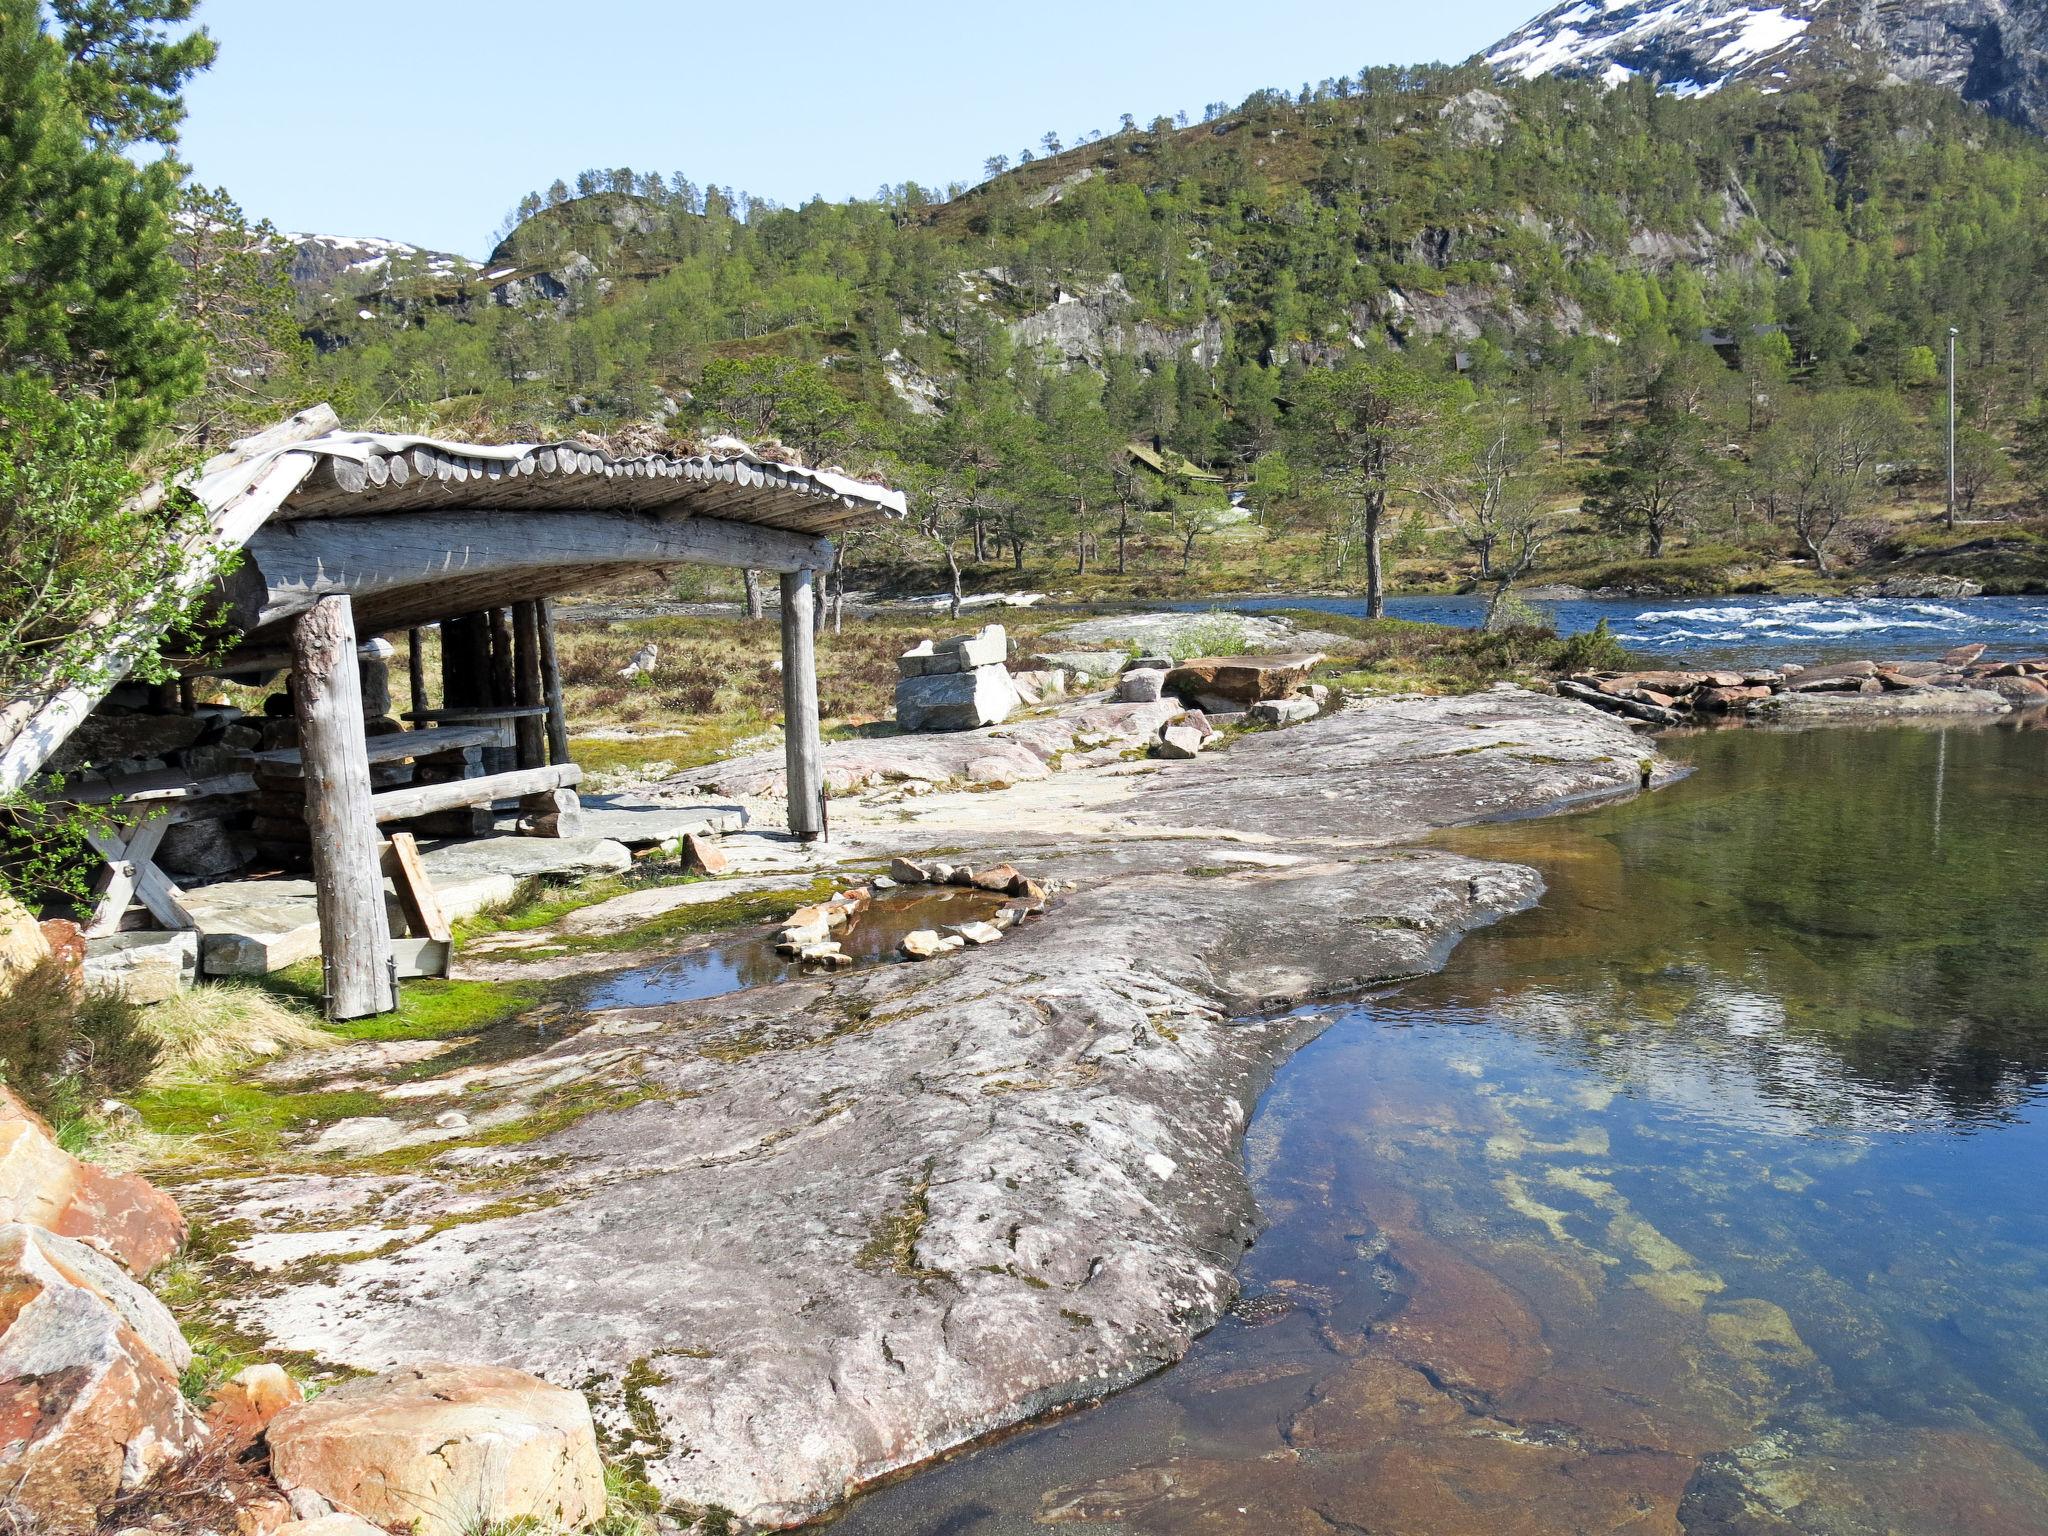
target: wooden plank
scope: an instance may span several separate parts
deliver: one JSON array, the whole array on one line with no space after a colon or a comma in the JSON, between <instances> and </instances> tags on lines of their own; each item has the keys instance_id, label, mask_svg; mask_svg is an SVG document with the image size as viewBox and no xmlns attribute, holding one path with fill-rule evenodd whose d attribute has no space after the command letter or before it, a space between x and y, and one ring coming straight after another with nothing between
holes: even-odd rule
<instances>
[{"instance_id":1,"label":"wooden plank","mask_svg":"<svg viewBox=\"0 0 2048 1536\"><path fill-rule=\"evenodd\" d=\"M444 977L448 974L452 953L450 941L408 936L392 940L394 967L397 975L403 979Z\"/></svg>"},{"instance_id":2,"label":"wooden plank","mask_svg":"<svg viewBox=\"0 0 2048 1536\"><path fill-rule=\"evenodd\" d=\"M545 705L526 706L508 705L503 707L489 706L428 710L408 713L404 718L410 720L435 721L447 723L513 721L525 717L539 717L545 713Z\"/></svg>"},{"instance_id":3,"label":"wooden plank","mask_svg":"<svg viewBox=\"0 0 2048 1536\"><path fill-rule=\"evenodd\" d=\"M307 796L306 805L330 1019L345 1020L391 1011L397 1005L390 967L390 935L383 895L356 656L355 626L348 598L326 596L306 611L295 627L296 702Z\"/></svg>"},{"instance_id":4,"label":"wooden plank","mask_svg":"<svg viewBox=\"0 0 2048 1536\"><path fill-rule=\"evenodd\" d=\"M489 702L498 706L511 706L517 703L515 688L515 663L510 612L504 606L490 609L491 663L491 694Z\"/></svg>"},{"instance_id":5,"label":"wooden plank","mask_svg":"<svg viewBox=\"0 0 2048 1536\"><path fill-rule=\"evenodd\" d=\"M799 841L813 842L824 834L822 758L815 656L815 575L810 569L781 574L780 585L788 825Z\"/></svg>"},{"instance_id":6,"label":"wooden plank","mask_svg":"<svg viewBox=\"0 0 2048 1536\"><path fill-rule=\"evenodd\" d=\"M574 785L582 779L582 770L573 763L508 772L387 791L370 797L370 817L377 823L411 819L442 811L516 799Z\"/></svg>"},{"instance_id":7,"label":"wooden plank","mask_svg":"<svg viewBox=\"0 0 2048 1536\"><path fill-rule=\"evenodd\" d=\"M392 879L398 902L412 936L450 942L452 935L450 924L421 860L416 840L410 832L392 833L387 847L386 872Z\"/></svg>"},{"instance_id":8,"label":"wooden plank","mask_svg":"<svg viewBox=\"0 0 2048 1536\"><path fill-rule=\"evenodd\" d=\"M141 872L150 866L174 818L163 814L131 824L117 833L93 839L108 860L98 900L84 935L98 938L119 931L121 922L135 896Z\"/></svg>"},{"instance_id":9,"label":"wooden plank","mask_svg":"<svg viewBox=\"0 0 2048 1536\"><path fill-rule=\"evenodd\" d=\"M536 603L546 719L546 730L551 764L565 764L571 761L555 632L552 600L543 596Z\"/></svg>"},{"instance_id":10,"label":"wooden plank","mask_svg":"<svg viewBox=\"0 0 2048 1536\"><path fill-rule=\"evenodd\" d=\"M444 726L411 731L389 733L367 739L365 758L372 765L411 759L486 744L497 739L497 730L486 726ZM248 760L252 765L281 768L288 772L302 765L302 752L296 747L249 753Z\"/></svg>"},{"instance_id":11,"label":"wooden plank","mask_svg":"<svg viewBox=\"0 0 2048 1536\"><path fill-rule=\"evenodd\" d=\"M532 717L522 716L514 723L518 765L523 768L546 766L547 761L544 728L545 706L542 699L541 664L536 603L527 601L514 604L512 614L515 703L523 709L534 708L540 712Z\"/></svg>"},{"instance_id":12,"label":"wooden plank","mask_svg":"<svg viewBox=\"0 0 2048 1536\"><path fill-rule=\"evenodd\" d=\"M556 592L551 574L566 568L624 573L700 562L786 572L830 569L830 542L751 525L704 518L614 512L502 513L422 512L300 520L263 529L250 539L232 616L248 632L295 616L323 595L346 593L356 600L366 626L391 629L412 622L405 605L444 602L452 582L480 575L501 583L502 603Z\"/></svg>"},{"instance_id":13,"label":"wooden plank","mask_svg":"<svg viewBox=\"0 0 2048 1536\"><path fill-rule=\"evenodd\" d=\"M89 805L112 804L152 804L193 801L212 797L251 793L257 787L252 774L239 772L196 779L183 771L173 769L125 776L102 782L88 782L64 787L55 797L60 803Z\"/></svg>"}]
</instances>

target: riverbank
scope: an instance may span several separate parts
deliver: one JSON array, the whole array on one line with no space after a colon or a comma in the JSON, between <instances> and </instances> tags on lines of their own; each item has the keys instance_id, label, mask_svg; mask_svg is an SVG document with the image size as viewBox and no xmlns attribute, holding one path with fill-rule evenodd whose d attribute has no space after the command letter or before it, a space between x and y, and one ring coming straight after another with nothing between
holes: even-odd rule
<instances>
[{"instance_id":1,"label":"riverbank","mask_svg":"<svg viewBox=\"0 0 2048 1536\"><path fill-rule=\"evenodd\" d=\"M617 1465L704 1519L784 1526L827 1508L859 1485L1066 1402L1087 1401L1175 1360L1236 1295L1235 1264L1259 1223L1238 1153L1251 1106L1276 1065L1313 1029L1285 1011L1301 1001L1435 968L1460 935L1536 899L1531 870L1402 846L1433 827L1633 790L1662 760L1621 721L1513 686L1456 698L1376 700L1288 730L1246 735L1185 765L1103 760L995 792L921 788L888 773L834 806L835 844L809 861L767 839L733 838L734 872L852 883L901 853L981 865L1005 860L1063 891L1052 909L996 943L923 966L885 965L652 1007L554 1008L481 1049L452 1042L374 1041L271 1068L266 1083L295 1102L342 1109L295 1126L260 1173L194 1146L176 1189L204 1233L207 1287L219 1322L253 1343L357 1370L435 1356L519 1365L590 1394ZM493 966L546 965L566 941L543 930L531 947L494 950Z\"/></svg>"}]
</instances>

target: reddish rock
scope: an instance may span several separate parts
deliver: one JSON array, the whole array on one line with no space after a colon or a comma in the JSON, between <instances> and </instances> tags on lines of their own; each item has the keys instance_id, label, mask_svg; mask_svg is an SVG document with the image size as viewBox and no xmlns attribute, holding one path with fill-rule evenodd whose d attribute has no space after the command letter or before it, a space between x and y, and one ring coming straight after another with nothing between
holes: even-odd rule
<instances>
[{"instance_id":1,"label":"reddish rock","mask_svg":"<svg viewBox=\"0 0 2048 1536\"><path fill-rule=\"evenodd\" d=\"M1382 1350L1449 1386L1498 1395L1523 1384L1547 1366L1549 1355L1538 1319L1519 1293L1498 1277L1422 1231L1385 1226L1396 1261L1409 1278L1412 1293L1400 1311L1373 1331Z\"/></svg>"},{"instance_id":2,"label":"reddish rock","mask_svg":"<svg viewBox=\"0 0 2048 1536\"><path fill-rule=\"evenodd\" d=\"M38 926L42 939L50 954L69 974L75 987L83 983L86 943L82 929L78 923L63 919L43 920Z\"/></svg>"},{"instance_id":3,"label":"reddish rock","mask_svg":"<svg viewBox=\"0 0 2048 1536\"><path fill-rule=\"evenodd\" d=\"M602 1517L606 1502L592 1417L583 1396L504 1367L424 1364L345 1384L280 1413L268 1427L272 1473L287 1494L313 1493L335 1508L385 1526L410 1523L415 1536L461 1536L464 1532L529 1520L548 1530L575 1530Z\"/></svg>"},{"instance_id":4,"label":"reddish rock","mask_svg":"<svg viewBox=\"0 0 2048 1536\"><path fill-rule=\"evenodd\" d=\"M974 872L973 885L981 890L1003 894L1010 894L1016 882L1024 878L1012 864L1004 863Z\"/></svg>"},{"instance_id":5,"label":"reddish rock","mask_svg":"<svg viewBox=\"0 0 2048 1536\"><path fill-rule=\"evenodd\" d=\"M0 1487L54 1530L90 1530L99 1509L187 1451L198 1438L199 1425L181 1396L178 1377L191 1358L176 1324L161 1304L114 1263L83 1244L22 1222L0 1226Z\"/></svg>"},{"instance_id":6,"label":"reddish rock","mask_svg":"<svg viewBox=\"0 0 2048 1536\"><path fill-rule=\"evenodd\" d=\"M244 1448L261 1436L279 1412L304 1400L302 1389L282 1368L270 1362L247 1367L220 1388L205 1411L205 1422L211 1435Z\"/></svg>"},{"instance_id":7,"label":"reddish rock","mask_svg":"<svg viewBox=\"0 0 2048 1536\"><path fill-rule=\"evenodd\" d=\"M1639 702L1646 703L1660 708L1671 709L1677 704L1677 696L1645 687L1636 689L1632 696Z\"/></svg>"},{"instance_id":8,"label":"reddish rock","mask_svg":"<svg viewBox=\"0 0 2048 1536\"><path fill-rule=\"evenodd\" d=\"M1966 667L1978 661L1983 655L1987 647L1984 643L1972 643L1953 648L1943 654L1940 659L1943 664L1952 668Z\"/></svg>"},{"instance_id":9,"label":"reddish rock","mask_svg":"<svg viewBox=\"0 0 2048 1536\"><path fill-rule=\"evenodd\" d=\"M174 1200L138 1176L113 1174L72 1157L57 1145L46 1123L0 1085L0 1222L22 1222L79 1240L122 1261L134 1274L144 1275L176 1251L185 1237L185 1221Z\"/></svg>"},{"instance_id":10,"label":"reddish rock","mask_svg":"<svg viewBox=\"0 0 2048 1536\"><path fill-rule=\"evenodd\" d=\"M1164 691L1178 696L1219 698L1247 706L1260 700L1285 698L1307 680L1312 667L1323 659L1321 653L1295 653L1271 655L1199 658L1179 664L1166 675Z\"/></svg>"},{"instance_id":11,"label":"reddish rock","mask_svg":"<svg viewBox=\"0 0 2048 1536\"><path fill-rule=\"evenodd\" d=\"M1796 692L1829 691L1861 691L1862 683L1876 679L1877 666L1869 660L1857 660L1809 668L1800 671L1790 679L1790 687Z\"/></svg>"},{"instance_id":12,"label":"reddish rock","mask_svg":"<svg viewBox=\"0 0 2048 1536\"><path fill-rule=\"evenodd\" d=\"M727 871L729 860L713 839L697 833L686 833L681 841L680 864L685 871L717 876Z\"/></svg>"}]
</instances>

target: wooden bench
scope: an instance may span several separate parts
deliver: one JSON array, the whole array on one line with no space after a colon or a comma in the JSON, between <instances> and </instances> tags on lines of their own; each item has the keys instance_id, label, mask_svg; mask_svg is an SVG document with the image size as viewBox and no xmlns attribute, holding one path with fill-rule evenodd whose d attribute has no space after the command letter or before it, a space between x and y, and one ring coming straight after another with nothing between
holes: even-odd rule
<instances>
[{"instance_id":1,"label":"wooden bench","mask_svg":"<svg viewBox=\"0 0 2048 1536\"><path fill-rule=\"evenodd\" d=\"M169 827L187 818L194 804L212 798L249 793L256 787L252 775L237 772L200 779L172 769L68 786L60 796L61 804L115 806L110 827L86 825L83 835L107 865L95 881L94 910L83 931L89 939L117 933L131 903L138 900L162 927L174 931L196 930L197 924L183 903L184 891L155 864L155 856Z\"/></svg>"},{"instance_id":2,"label":"wooden bench","mask_svg":"<svg viewBox=\"0 0 2048 1536\"><path fill-rule=\"evenodd\" d=\"M368 737L366 743L366 759L372 766L497 744L502 734L492 725L419 729ZM288 774L301 774L304 762L299 748L282 748L248 754L247 761L253 766Z\"/></svg>"},{"instance_id":3,"label":"wooden bench","mask_svg":"<svg viewBox=\"0 0 2048 1536\"><path fill-rule=\"evenodd\" d=\"M467 808L488 807L500 801L517 801L523 814L520 830L534 836L573 837L580 832L581 803L573 788L583 778L582 769L571 763L390 790L369 797L373 816L378 824L410 820Z\"/></svg>"},{"instance_id":4,"label":"wooden bench","mask_svg":"<svg viewBox=\"0 0 2048 1536\"><path fill-rule=\"evenodd\" d=\"M402 715L403 720L421 725L482 729L492 732L483 744L486 764L491 773L543 766L538 762L520 763L519 733L521 722L543 720L547 713L545 705L518 705L417 709Z\"/></svg>"}]
</instances>

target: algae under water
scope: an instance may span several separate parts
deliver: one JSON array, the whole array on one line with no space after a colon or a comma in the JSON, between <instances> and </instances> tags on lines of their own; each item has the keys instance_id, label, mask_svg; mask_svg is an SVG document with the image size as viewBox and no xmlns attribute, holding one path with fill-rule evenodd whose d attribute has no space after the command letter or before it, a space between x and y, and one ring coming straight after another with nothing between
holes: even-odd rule
<instances>
[{"instance_id":1,"label":"algae under water","mask_svg":"<svg viewBox=\"0 0 2048 1536\"><path fill-rule=\"evenodd\" d=\"M834 1532L1041 1532L1545 1536L1560 1531L1962 1536L2048 1531L2048 730L1977 728L1718 732L1669 742L1697 772L1664 792L1569 818L1464 829L1443 839L1463 852L1536 864L1549 884L1541 906L1468 939L1443 974L1327 1011L1331 1027L1282 1068L1253 1122L1246 1156L1269 1227L1242 1266L1246 1300L1177 1367L1094 1408L1033 1429L856 1501Z\"/></svg>"}]
</instances>

